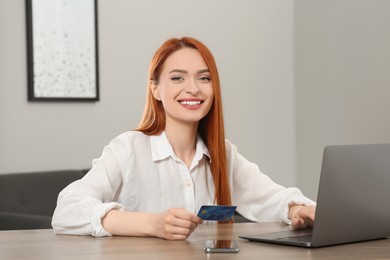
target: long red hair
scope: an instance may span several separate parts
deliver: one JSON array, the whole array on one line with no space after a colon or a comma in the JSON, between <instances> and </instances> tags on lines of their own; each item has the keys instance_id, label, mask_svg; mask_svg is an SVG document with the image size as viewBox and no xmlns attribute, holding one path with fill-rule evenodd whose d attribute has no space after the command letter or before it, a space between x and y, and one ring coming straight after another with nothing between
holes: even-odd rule
<instances>
[{"instance_id":1,"label":"long red hair","mask_svg":"<svg viewBox=\"0 0 390 260\"><path fill-rule=\"evenodd\" d=\"M225 142L224 125L220 84L218 72L215 60L209 49L202 42L190 37L184 37L180 39L173 38L165 42L157 51L153 57L149 66L148 81L153 81L158 84L164 63L171 54L183 48L192 48L198 50L205 62L210 72L214 93L214 100L209 112L199 123L198 132L205 143L209 151L211 159L210 166L214 182L215 190L215 202L219 205L231 205L231 195L227 172L226 151ZM165 128L165 112L162 103L154 98L150 88L148 86L144 113L137 130L147 135L159 135Z\"/></svg>"}]
</instances>

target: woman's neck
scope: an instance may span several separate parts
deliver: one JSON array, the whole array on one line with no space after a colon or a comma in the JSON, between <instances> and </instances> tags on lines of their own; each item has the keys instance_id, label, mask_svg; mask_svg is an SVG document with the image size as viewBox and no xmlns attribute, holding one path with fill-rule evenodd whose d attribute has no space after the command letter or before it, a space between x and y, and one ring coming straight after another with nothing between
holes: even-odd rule
<instances>
[{"instance_id":1,"label":"woman's neck","mask_svg":"<svg viewBox=\"0 0 390 260\"><path fill-rule=\"evenodd\" d=\"M197 132L198 124L190 124L186 123L184 124L180 124L174 123L176 124L166 124L165 132L168 139L177 157L181 159L187 166L189 168L191 164L196 151L196 144Z\"/></svg>"}]
</instances>

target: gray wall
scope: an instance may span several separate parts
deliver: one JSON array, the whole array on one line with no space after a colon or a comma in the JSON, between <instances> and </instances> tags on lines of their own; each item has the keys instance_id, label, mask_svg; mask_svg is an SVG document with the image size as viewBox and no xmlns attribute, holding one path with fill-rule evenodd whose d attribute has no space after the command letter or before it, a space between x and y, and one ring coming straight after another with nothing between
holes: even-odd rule
<instances>
[{"instance_id":1,"label":"gray wall","mask_svg":"<svg viewBox=\"0 0 390 260\"><path fill-rule=\"evenodd\" d=\"M292 2L269 0L265 1L251 0L240 1L214 0L187 1L175 0L160 1L156 0L139 1L117 0L110 1L99 0L100 83L101 101L94 103L27 103L25 14L24 0L0 0L0 74L0 173L90 167L91 160L100 155L103 146L119 133L136 127L143 109L148 63L154 52L163 41L173 36L190 35L204 41L212 50L219 66L223 92L227 137L237 145L242 154L260 165L262 170L284 185L296 185L295 156L293 19L294 11Z\"/></svg>"},{"instance_id":2,"label":"gray wall","mask_svg":"<svg viewBox=\"0 0 390 260\"><path fill-rule=\"evenodd\" d=\"M384 0L324 0L320 1L298 0L295 3L295 47L297 134L298 183L309 196L316 197L319 178L319 174L324 146L331 144L345 144L390 142L390 25L390 1Z\"/></svg>"}]
</instances>

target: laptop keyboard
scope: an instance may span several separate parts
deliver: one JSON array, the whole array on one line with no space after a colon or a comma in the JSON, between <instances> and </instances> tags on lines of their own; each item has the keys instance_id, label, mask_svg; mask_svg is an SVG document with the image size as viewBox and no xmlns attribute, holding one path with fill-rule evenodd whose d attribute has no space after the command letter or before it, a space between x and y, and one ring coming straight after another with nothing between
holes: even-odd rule
<instances>
[{"instance_id":1,"label":"laptop keyboard","mask_svg":"<svg viewBox=\"0 0 390 260\"><path fill-rule=\"evenodd\" d=\"M306 235L302 235L294 236L279 238L277 240L289 241L304 242L311 242L312 240L312 234L308 234Z\"/></svg>"}]
</instances>

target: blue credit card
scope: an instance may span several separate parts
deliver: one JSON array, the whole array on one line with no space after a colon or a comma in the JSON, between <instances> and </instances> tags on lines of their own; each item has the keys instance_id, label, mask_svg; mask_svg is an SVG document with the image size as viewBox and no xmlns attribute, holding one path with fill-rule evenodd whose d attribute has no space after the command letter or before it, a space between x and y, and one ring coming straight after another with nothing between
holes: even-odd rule
<instances>
[{"instance_id":1,"label":"blue credit card","mask_svg":"<svg viewBox=\"0 0 390 260\"><path fill-rule=\"evenodd\" d=\"M200 209L197 215L204 220L225 221L227 221L231 219L236 209L236 206L219 206L207 205L203 205Z\"/></svg>"}]
</instances>

